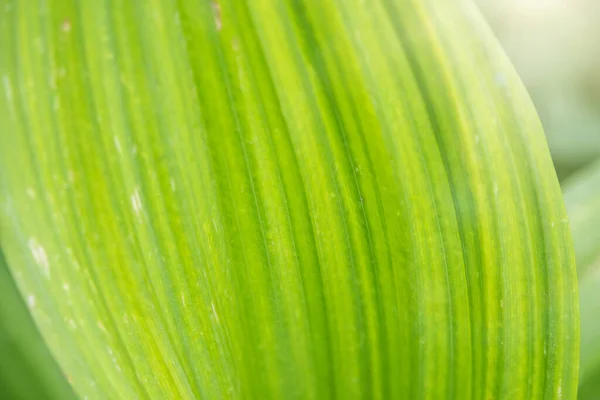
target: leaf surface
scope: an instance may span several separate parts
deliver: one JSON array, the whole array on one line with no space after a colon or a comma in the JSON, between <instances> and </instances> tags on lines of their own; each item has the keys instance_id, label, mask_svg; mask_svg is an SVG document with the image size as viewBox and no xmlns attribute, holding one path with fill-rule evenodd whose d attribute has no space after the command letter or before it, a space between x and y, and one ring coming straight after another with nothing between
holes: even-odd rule
<instances>
[{"instance_id":1,"label":"leaf surface","mask_svg":"<svg viewBox=\"0 0 600 400\"><path fill-rule=\"evenodd\" d=\"M245 1L119 0L22 2L3 0L0 15L0 63L4 92L0 105L0 242L23 295L37 298L32 313L50 349L82 398L162 399L167 398L360 398L551 399L574 398L577 378L578 322L574 258L562 199L539 121L523 88L473 4L464 1L260 0Z\"/></svg>"}]
</instances>

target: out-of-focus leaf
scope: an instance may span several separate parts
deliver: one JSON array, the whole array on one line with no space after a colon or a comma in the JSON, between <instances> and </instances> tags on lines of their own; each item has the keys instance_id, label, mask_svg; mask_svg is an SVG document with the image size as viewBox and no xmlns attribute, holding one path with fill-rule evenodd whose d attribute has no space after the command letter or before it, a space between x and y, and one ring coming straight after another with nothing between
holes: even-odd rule
<instances>
[{"instance_id":1,"label":"out-of-focus leaf","mask_svg":"<svg viewBox=\"0 0 600 400\"><path fill-rule=\"evenodd\" d=\"M62 399L67 400L75 398L73 391L63 376L42 339L13 280L3 255L0 249L0 398L8 400L29 400ZM31 298L28 306L35 306L34 302Z\"/></svg>"},{"instance_id":2,"label":"out-of-focus leaf","mask_svg":"<svg viewBox=\"0 0 600 400\"><path fill-rule=\"evenodd\" d=\"M584 400L594 400L600 398L600 322L599 318L600 312L600 270L596 268L582 280L579 288L580 298L581 322L581 345L579 399Z\"/></svg>"},{"instance_id":3,"label":"out-of-focus leaf","mask_svg":"<svg viewBox=\"0 0 600 400\"><path fill-rule=\"evenodd\" d=\"M592 163L600 156L600 112L600 103L587 103L575 89L550 88L545 90L539 89L531 93L537 109L544 124L553 161L556 167L560 182L568 181L573 174Z\"/></svg>"},{"instance_id":4,"label":"out-of-focus leaf","mask_svg":"<svg viewBox=\"0 0 600 400\"><path fill-rule=\"evenodd\" d=\"M592 400L600 397L600 254L600 161L578 173L564 184L564 196L570 220L574 242L580 283L581 337L580 380L579 399Z\"/></svg>"},{"instance_id":5,"label":"out-of-focus leaf","mask_svg":"<svg viewBox=\"0 0 600 400\"><path fill-rule=\"evenodd\" d=\"M578 274L581 280L595 265L600 265L600 162L597 162L578 173L564 183L564 197L570 221L577 263Z\"/></svg>"},{"instance_id":6,"label":"out-of-focus leaf","mask_svg":"<svg viewBox=\"0 0 600 400\"><path fill-rule=\"evenodd\" d=\"M542 121L559 179L563 180L600 156L600 47L597 42L600 35L600 2L593 0L563 1L541 0L477 0L527 88L531 96Z\"/></svg>"},{"instance_id":7,"label":"out-of-focus leaf","mask_svg":"<svg viewBox=\"0 0 600 400\"><path fill-rule=\"evenodd\" d=\"M0 241L24 297L37 299L32 313L52 351L80 396L92 399L286 398L573 399L577 382L578 320L574 261L563 203L539 121L523 88L473 4L461 1L265 0L3 1L0 13L0 63L3 93L0 109Z\"/></svg>"}]
</instances>

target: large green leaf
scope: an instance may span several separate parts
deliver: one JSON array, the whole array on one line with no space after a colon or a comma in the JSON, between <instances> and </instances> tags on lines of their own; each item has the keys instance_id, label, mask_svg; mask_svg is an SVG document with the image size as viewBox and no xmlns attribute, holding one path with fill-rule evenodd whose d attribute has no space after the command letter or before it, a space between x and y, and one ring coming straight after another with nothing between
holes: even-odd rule
<instances>
[{"instance_id":1,"label":"large green leaf","mask_svg":"<svg viewBox=\"0 0 600 400\"><path fill-rule=\"evenodd\" d=\"M580 279L581 336L580 381L580 389L579 398L592 400L600 397L600 321L598 317L600 313L600 170L600 163L595 163L571 178L564 186L564 195L573 234L577 261L577 266Z\"/></svg>"},{"instance_id":2,"label":"large green leaf","mask_svg":"<svg viewBox=\"0 0 600 400\"><path fill-rule=\"evenodd\" d=\"M0 16L0 69L4 91L0 105L0 199L2 206L0 242L23 295L36 299L32 313L51 350L81 398L373 398L537 399L574 398L577 383L578 321L574 260L560 191L538 120L527 95L474 6L468 1L348 0L93 0L2 1Z\"/></svg>"}]
</instances>

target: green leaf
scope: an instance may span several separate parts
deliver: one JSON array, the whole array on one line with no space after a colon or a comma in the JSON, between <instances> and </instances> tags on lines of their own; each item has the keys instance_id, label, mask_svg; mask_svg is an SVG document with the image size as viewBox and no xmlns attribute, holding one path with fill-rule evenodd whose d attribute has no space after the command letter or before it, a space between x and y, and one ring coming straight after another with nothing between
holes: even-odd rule
<instances>
[{"instance_id":1,"label":"green leaf","mask_svg":"<svg viewBox=\"0 0 600 400\"><path fill-rule=\"evenodd\" d=\"M577 386L578 316L574 259L564 206L539 121L529 99L474 5L464 1L262 0L41 1L37 3L3 0L0 15L0 69L4 91L0 105L0 242L23 295L37 299L32 314L52 352L82 399L286 398L573 399Z\"/></svg>"},{"instance_id":2,"label":"green leaf","mask_svg":"<svg viewBox=\"0 0 600 400\"><path fill-rule=\"evenodd\" d=\"M1 250L0 251L0 353L2 357L0 364L0 398L14 400L43 399L75 399L74 393L60 371L42 339L13 280ZM28 306L34 306L32 299Z\"/></svg>"},{"instance_id":3,"label":"green leaf","mask_svg":"<svg viewBox=\"0 0 600 400\"><path fill-rule=\"evenodd\" d=\"M600 394L600 324L598 320L598 315L600 315L600 274L597 267L595 271L588 276L581 282L579 290L580 294L581 324L581 346L580 367L579 394L578 398L582 400L590 400L597 399Z\"/></svg>"},{"instance_id":4,"label":"green leaf","mask_svg":"<svg viewBox=\"0 0 600 400\"><path fill-rule=\"evenodd\" d=\"M564 197L570 221L577 262L578 275L582 280L596 265L600 265L600 231L598 227L600 223L600 163L596 162L581 171L564 183Z\"/></svg>"},{"instance_id":5,"label":"green leaf","mask_svg":"<svg viewBox=\"0 0 600 400\"><path fill-rule=\"evenodd\" d=\"M577 261L578 272L580 279L581 337L580 380L579 399L596 399L600 393L600 322L597 317L600 313L600 234L598 228L600 221L600 163L596 162L571 178L564 184L564 196L571 224Z\"/></svg>"}]
</instances>

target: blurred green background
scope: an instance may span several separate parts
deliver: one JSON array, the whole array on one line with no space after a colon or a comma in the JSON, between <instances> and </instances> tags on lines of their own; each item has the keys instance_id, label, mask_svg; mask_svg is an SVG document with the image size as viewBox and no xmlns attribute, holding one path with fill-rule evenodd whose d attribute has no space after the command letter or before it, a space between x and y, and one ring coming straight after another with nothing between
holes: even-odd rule
<instances>
[{"instance_id":1,"label":"blurred green background","mask_svg":"<svg viewBox=\"0 0 600 400\"><path fill-rule=\"evenodd\" d=\"M532 97L544 126L557 171L561 181L583 166L588 164L600 155L600 0L477 0L529 91Z\"/></svg>"}]
</instances>

